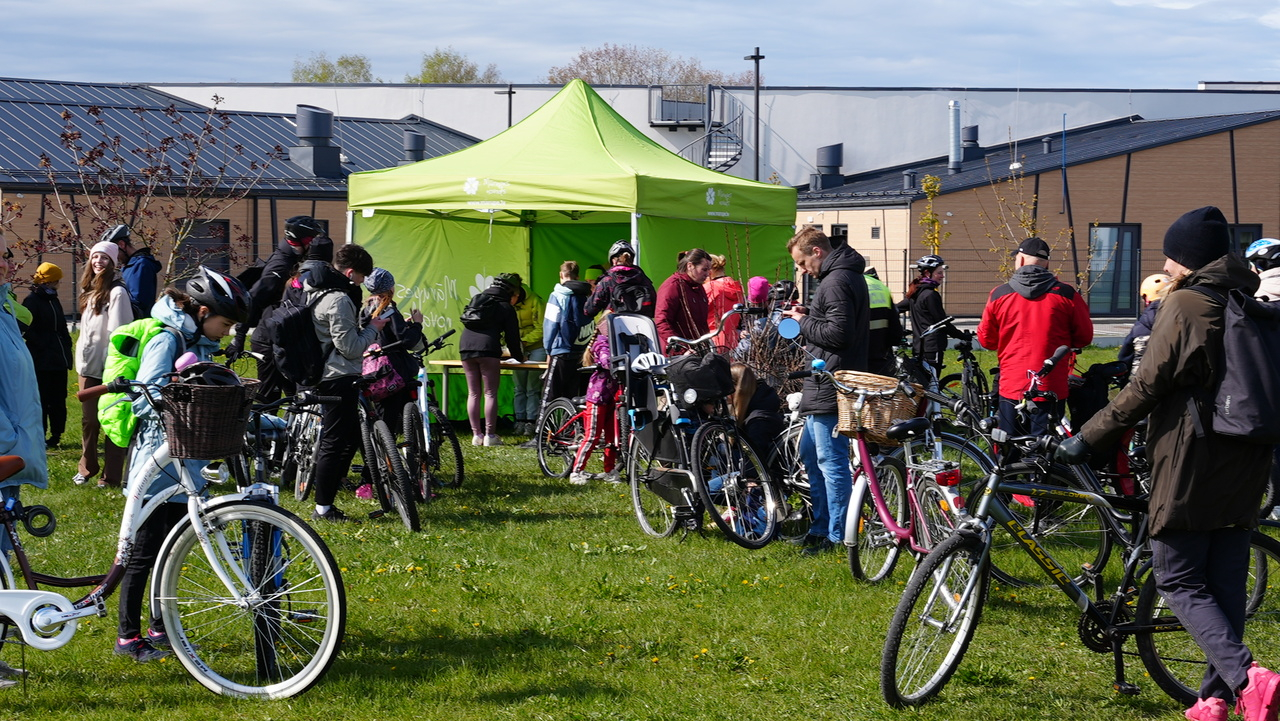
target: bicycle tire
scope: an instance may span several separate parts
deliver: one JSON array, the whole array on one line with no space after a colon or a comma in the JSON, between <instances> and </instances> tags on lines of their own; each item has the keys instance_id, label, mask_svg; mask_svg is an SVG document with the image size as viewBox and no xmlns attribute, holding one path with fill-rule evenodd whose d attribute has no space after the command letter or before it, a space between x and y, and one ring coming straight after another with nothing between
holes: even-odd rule
<instances>
[{"instance_id":1,"label":"bicycle tire","mask_svg":"<svg viewBox=\"0 0 1280 721\"><path fill-rule=\"evenodd\" d=\"M178 660L195 679L215 693L237 697L275 699L294 697L312 687L326 674L340 650L346 627L346 599L340 571L327 546L311 528L285 509L259 502L235 501L208 508L201 519L218 551L232 554L216 561L231 579L246 571L261 584L237 591L249 602L236 603L200 546L190 521L184 519L168 536L161 551L153 595ZM256 555L267 550L266 561Z\"/></svg>"},{"instance_id":2,"label":"bicycle tire","mask_svg":"<svg viewBox=\"0 0 1280 721\"><path fill-rule=\"evenodd\" d=\"M980 493L984 489L987 477L996 466L995 458L980 446L964 436L952 432L934 430L934 436L941 449L941 460L957 463L961 471L961 484L959 491L968 506L975 493ZM924 443L917 443L912 446L921 452L916 460L921 461L933 458L933 448ZM904 459L905 446L899 446L886 450L886 456Z\"/></svg>"},{"instance_id":3,"label":"bicycle tire","mask_svg":"<svg viewBox=\"0 0 1280 721\"><path fill-rule=\"evenodd\" d=\"M913 573L897 606L890 624L882 654L880 673L880 687L883 698L893 708L922 705L942 690L963 659L980 619L989 583L989 575L983 561L984 540L979 536L965 530L946 539L922 560ZM963 595L971 583L973 587L966 599Z\"/></svg>"},{"instance_id":4,"label":"bicycle tire","mask_svg":"<svg viewBox=\"0 0 1280 721\"><path fill-rule=\"evenodd\" d=\"M674 507L651 489L648 473L650 468L649 453L637 437L631 437L626 469L632 503L640 528L648 535L660 538L670 537L676 529Z\"/></svg>"},{"instance_id":5,"label":"bicycle tire","mask_svg":"<svg viewBox=\"0 0 1280 721\"><path fill-rule=\"evenodd\" d=\"M456 431L439 406L429 401L427 410L430 415L430 430L431 440L426 459L428 468L437 486L456 489L462 486L465 473L462 446Z\"/></svg>"},{"instance_id":6,"label":"bicycle tire","mask_svg":"<svg viewBox=\"0 0 1280 721\"><path fill-rule=\"evenodd\" d=\"M851 516L846 525L846 544L849 570L854 580L875 583L886 578L892 573L904 544L888 529L876 508L869 481L859 468L855 478L854 490L849 512ZM900 459L883 456L876 466L877 481L885 504L895 521L901 524L908 518L907 492L905 477L905 465Z\"/></svg>"},{"instance_id":7,"label":"bicycle tire","mask_svg":"<svg viewBox=\"0 0 1280 721\"><path fill-rule=\"evenodd\" d=\"M432 486L434 485L427 470L423 452L425 436L420 413L416 404L411 402L404 405L402 416L403 439L399 444L400 452L405 469L408 473L413 487L415 501L419 503L428 503L433 495Z\"/></svg>"},{"instance_id":8,"label":"bicycle tire","mask_svg":"<svg viewBox=\"0 0 1280 721\"><path fill-rule=\"evenodd\" d=\"M572 469L578 447L585 440L585 425L576 406L569 399L561 398L551 402L540 418L536 429L537 437L537 453L540 468L546 477L559 478L567 477Z\"/></svg>"},{"instance_id":9,"label":"bicycle tire","mask_svg":"<svg viewBox=\"0 0 1280 721\"><path fill-rule=\"evenodd\" d=\"M1086 575L1085 567L1096 573L1101 573L1109 558L1112 543L1111 534L1104 516L1108 511L1100 507L1078 502L1050 500L1008 494L1001 492L1000 497L1023 526L1062 566L1079 583ZM1048 579L1043 570L1011 534L1000 534L991 544L991 574L997 581L1015 587L1046 583ZM1005 480L1029 482L1060 487L1082 492L1088 491L1069 468L1055 464L1045 467L1035 463L1013 463L1003 471Z\"/></svg>"},{"instance_id":10,"label":"bicycle tire","mask_svg":"<svg viewBox=\"0 0 1280 721\"><path fill-rule=\"evenodd\" d=\"M1159 629L1136 635L1138 654L1152 679L1168 696L1187 706L1193 705L1199 695L1201 681L1208 664L1204 654L1168 607L1156 588L1154 572L1143 583L1135 609L1135 623ZM1256 530L1251 537L1251 560L1245 595L1246 619L1243 638L1256 658L1275 658L1280 652L1280 593L1273 587L1280 578L1280 542Z\"/></svg>"},{"instance_id":11,"label":"bicycle tire","mask_svg":"<svg viewBox=\"0 0 1280 721\"><path fill-rule=\"evenodd\" d=\"M378 460L378 451L367 412L363 406L358 411L361 441L362 483L368 483L371 487L372 496L378 503L383 515L395 511L386 489L386 482L382 476L382 467Z\"/></svg>"},{"instance_id":12,"label":"bicycle tire","mask_svg":"<svg viewBox=\"0 0 1280 721\"><path fill-rule=\"evenodd\" d=\"M308 412L301 418L297 443L290 442L290 455L294 460L295 473L293 481L295 499L300 502L305 501L312 488L319 449L320 418Z\"/></svg>"},{"instance_id":13,"label":"bicycle tire","mask_svg":"<svg viewBox=\"0 0 1280 721\"><path fill-rule=\"evenodd\" d=\"M417 505L417 498L413 482L404 466L395 438L384 420L376 420L373 426L373 438L378 465L387 496L407 529L412 532L419 532L421 528Z\"/></svg>"},{"instance_id":14,"label":"bicycle tire","mask_svg":"<svg viewBox=\"0 0 1280 721\"><path fill-rule=\"evenodd\" d=\"M722 422L715 421L702 424L695 433L691 444L694 482L704 507L724 534L736 544L749 549L758 549L768 544L774 537L781 505L768 474L751 447L731 426Z\"/></svg>"}]
</instances>

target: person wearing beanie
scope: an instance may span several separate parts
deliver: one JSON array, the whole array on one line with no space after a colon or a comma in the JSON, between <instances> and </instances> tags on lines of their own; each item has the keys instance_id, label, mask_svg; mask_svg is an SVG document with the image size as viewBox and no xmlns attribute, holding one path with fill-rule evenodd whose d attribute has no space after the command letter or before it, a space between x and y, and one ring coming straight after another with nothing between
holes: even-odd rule
<instances>
[{"instance_id":1,"label":"person wearing beanie","mask_svg":"<svg viewBox=\"0 0 1280 721\"><path fill-rule=\"evenodd\" d=\"M53 448L58 446L66 425L68 372L73 368L73 349L64 310L58 295L58 287L63 275L61 268L53 263L43 262L33 275L33 285L23 304L31 313L31 321L22 333L34 364L45 433L47 434L46 447Z\"/></svg>"},{"instance_id":2,"label":"person wearing beanie","mask_svg":"<svg viewBox=\"0 0 1280 721\"><path fill-rule=\"evenodd\" d=\"M1128 428L1149 416L1147 454L1152 464L1149 527L1156 588L1210 660L1195 705L1186 713L1188 719L1226 719L1226 707L1235 700L1244 719L1274 718L1274 706L1280 699L1280 675L1258 665L1241 639L1246 615L1244 590L1251 566L1250 535L1255 526L1272 459L1272 447L1218 434L1211 428L1212 400L1203 397L1222 370L1224 307L1219 299L1197 289L1206 288L1222 298L1235 289L1252 296L1260 281L1240 256L1231 253L1230 227L1219 209L1209 206L1185 213L1172 224L1164 237L1165 270L1174 280L1157 314L1144 354L1127 386L1058 451L1062 460L1071 464L1087 459L1091 449L1112 446Z\"/></svg>"},{"instance_id":3,"label":"person wearing beanie","mask_svg":"<svg viewBox=\"0 0 1280 721\"><path fill-rule=\"evenodd\" d=\"M80 281L78 309L80 313L80 332L75 346L74 363L81 390L101 384L111 334L119 327L134 320L132 305L127 290L118 277L119 248L114 242L100 241L92 247ZM105 463L100 467L97 447L100 431L98 416L98 397L82 401L82 452L77 471L71 480L77 485L82 485L102 471L99 487L119 487L122 480L126 449L118 447L109 438L103 437Z\"/></svg>"},{"instance_id":4,"label":"person wearing beanie","mask_svg":"<svg viewBox=\"0 0 1280 721\"><path fill-rule=\"evenodd\" d=\"M1041 387L1055 395L1056 401L1035 403L1031 413L1031 428L1020 428L1016 408L1028 388L1030 372L1038 371L1059 346L1082 348L1093 340L1093 327L1086 301L1072 286L1059 280L1049 268L1050 248L1044 240L1033 236L1021 242L1013 259L1016 269L1009 281L991 292L977 330L977 338L983 347L996 350L1000 370L998 420L1000 428L1014 435L1045 433L1051 421L1061 416L1068 393L1068 378L1072 362L1059 363L1044 380Z\"/></svg>"}]
</instances>

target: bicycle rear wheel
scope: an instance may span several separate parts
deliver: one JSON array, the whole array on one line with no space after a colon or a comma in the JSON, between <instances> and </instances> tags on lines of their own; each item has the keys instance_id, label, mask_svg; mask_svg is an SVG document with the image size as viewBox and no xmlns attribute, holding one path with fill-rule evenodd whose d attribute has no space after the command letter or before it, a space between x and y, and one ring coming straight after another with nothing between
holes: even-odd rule
<instances>
[{"instance_id":1,"label":"bicycle rear wheel","mask_svg":"<svg viewBox=\"0 0 1280 721\"><path fill-rule=\"evenodd\" d=\"M429 432L430 441L425 457L426 466L437 487L460 488L464 478L464 468L462 446L454 428L438 405L433 402L428 402L428 410L430 427Z\"/></svg>"},{"instance_id":2,"label":"bicycle rear wheel","mask_svg":"<svg viewBox=\"0 0 1280 721\"><path fill-rule=\"evenodd\" d=\"M585 439L585 425L575 405L569 399L561 398L551 402L539 420L536 431L538 444L537 449L539 465L545 476L556 478L563 478L569 476L578 447Z\"/></svg>"},{"instance_id":3,"label":"bicycle rear wheel","mask_svg":"<svg viewBox=\"0 0 1280 721\"><path fill-rule=\"evenodd\" d=\"M404 466L395 438L384 420L374 422L372 439L380 477L384 485L384 491L408 530L415 532L421 531L415 486Z\"/></svg>"},{"instance_id":4,"label":"bicycle rear wheel","mask_svg":"<svg viewBox=\"0 0 1280 721\"><path fill-rule=\"evenodd\" d=\"M403 439L399 444L400 452L405 469L409 476L414 493L414 501L421 503L429 502L433 495L432 488L434 484L426 468L424 457L424 443L425 437L420 413L415 403L410 402L404 405L402 417Z\"/></svg>"},{"instance_id":5,"label":"bicycle rear wheel","mask_svg":"<svg viewBox=\"0 0 1280 721\"><path fill-rule=\"evenodd\" d=\"M632 437L627 458L626 470L633 507L640 527L648 535L661 538L670 537L676 528L674 506L660 495L652 490L651 484L657 482L650 478L651 465L649 450L643 446L638 437Z\"/></svg>"},{"instance_id":6,"label":"bicycle rear wheel","mask_svg":"<svg viewBox=\"0 0 1280 721\"><path fill-rule=\"evenodd\" d=\"M748 549L758 549L770 542L775 534L781 505L767 472L750 446L729 426L720 422L707 422L698 428L692 441L693 472L695 485L706 509L716 524L730 540Z\"/></svg>"},{"instance_id":7,"label":"bicycle rear wheel","mask_svg":"<svg viewBox=\"0 0 1280 721\"><path fill-rule=\"evenodd\" d=\"M1187 706L1192 705L1199 696L1200 686L1208 666L1205 655L1176 617L1156 588L1154 574L1150 574L1140 592L1135 612L1135 623L1158 629L1135 636L1139 655L1152 680L1171 697ZM1251 557L1245 592L1246 623L1243 638L1256 659L1273 659L1280 656L1280 591L1274 587L1280 579L1280 542L1256 530L1251 536Z\"/></svg>"},{"instance_id":8,"label":"bicycle rear wheel","mask_svg":"<svg viewBox=\"0 0 1280 721\"><path fill-rule=\"evenodd\" d=\"M313 413L303 412L297 419L294 435L290 438L288 454L282 473L282 482L286 485L292 482L294 490L295 500L305 501L310 492L314 476L319 447L320 418Z\"/></svg>"},{"instance_id":9,"label":"bicycle rear wheel","mask_svg":"<svg viewBox=\"0 0 1280 721\"><path fill-rule=\"evenodd\" d=\"M767 466L776 486L783 505L784 514L778 525L778 538L789 541L796 541L805 538L812 526L812 506L807 473L798 453L799 440L803 430L803 423L792 423L780 436L770 455Z\"/></svg>"},{"instance_id":10,"label":"bicycle rear wheel","mask_svg":"<svg viewBox=\"0 0 1280 721\"><path fill-rule=\"evenodd\" d=\"M852 538L846 538L849 570L854 579L874 583L882 580L892 573L903 546L896 536L889 530L877 510L869 483L860 470L855 478L854 496L851 500L846 534L852 533ZM881 496L894 521L900 524L905 523L908 517L907 494L905 478L905 466L901 460L885 456L875 466Z\"/></svg>"},{"instance_id":11,"label":"bicycle rear wheel","mask_svg":"<svg viewBox=\"0 0 1280 721\"><path fill-rule=\"evenodd\" d=\"M881 660L880 688L885 701L895 708L920 705L936 695L946 684L961 662L979 622L988 586L987 568L982 565L983 539L969 532L961 532L945 540L922 560L913 573L899 602L889 628Z\"/></svg>"},{"instance_id":12,"label":"bicycle rear wheel","mask_svg":"<svg viewBox=\"0 0 1280 721\"><path fill-rule=\"evenodd\" d=\"M273 699L293 697L309 689L325 675L339 652L345 631L346 601L340 572L330 552L316 533L290 512L263 503L238 501L211 507L202 516L217 557L211 562L204 552L189 521L184 521L168 536L160 554L153 596L180 663L204 686L217 694ZM235 594L229 593L218 572L236 580Z\"/></svg>"}]
</instances>

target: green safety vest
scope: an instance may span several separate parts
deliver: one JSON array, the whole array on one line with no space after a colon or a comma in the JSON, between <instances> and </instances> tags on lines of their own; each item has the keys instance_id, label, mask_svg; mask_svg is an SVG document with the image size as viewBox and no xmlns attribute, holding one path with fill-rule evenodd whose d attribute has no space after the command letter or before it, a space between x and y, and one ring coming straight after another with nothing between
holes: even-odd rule
<instances>
[{"instance_id":1,"label":"green safety vest","mask_svg":"<svg viewBox=\"0 0 1280 721\"><path fill-rule=\"evenodd\" d=\"M179 331L154 318L146 318L118 327L111 335L102 378L104 382L110 382L122 377L135 381L140 368L142 354L148 342L162 331L169 331L178 338L180 349L186 346ZM103 395L98 404L98 418L103 431L113 443L122 448L127 448L136 428L137 421L130 399L122 392Z\"/></svg>"},{"instance_id":2,"label":"green safety vest","mask_svg":"<svg viewBox=\"0 0 1280 721\"><path fill-rule=\"evenodd\" d=\"M873 311L870 326L871 330L888 328L888 321L883 318L876 319L875 309L889 309L892 313L893 301L891 291L885 283L879 279L871 276L864 276L870 300L870 307Z\"/></svg>"}]
</instances>

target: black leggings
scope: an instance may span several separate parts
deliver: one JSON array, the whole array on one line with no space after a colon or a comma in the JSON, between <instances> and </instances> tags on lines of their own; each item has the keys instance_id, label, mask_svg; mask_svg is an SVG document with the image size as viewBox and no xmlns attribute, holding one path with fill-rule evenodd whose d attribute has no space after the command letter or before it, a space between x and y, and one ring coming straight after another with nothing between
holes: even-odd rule
<instances>
[{"instance_id":1,"label":"black leggings","mask_svg":"<svg viewBox=\"0 0 1280 721\"><path fill-rule=\"evenodd\" d=\"M133 639L141 634L141 612L147 580L155 565L160 548L168 533L184 518L187 508L186 503L167 502L154 512L139 528L131 559L119 586L118 619L118 637L124 639ZM151 617L150 628L158 634L164 631L161 619Z\"/></svg>"}]
</instances>

